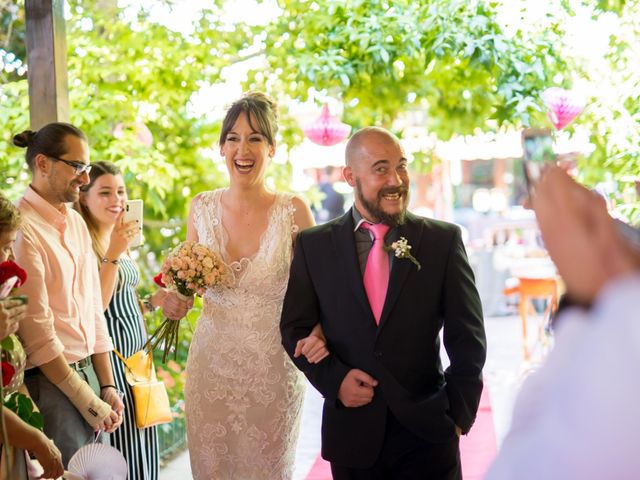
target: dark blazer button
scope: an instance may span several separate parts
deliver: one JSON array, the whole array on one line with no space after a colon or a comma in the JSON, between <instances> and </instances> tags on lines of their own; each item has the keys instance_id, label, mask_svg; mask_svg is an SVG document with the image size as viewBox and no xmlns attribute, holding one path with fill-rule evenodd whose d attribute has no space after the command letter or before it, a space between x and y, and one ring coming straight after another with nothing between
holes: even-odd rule
<instances>
[{"instance_id":1,"label":"dark blazer button","mask_svg":"<svg viewBox=\"0 0 640 480\"><path fill-rule=\"evenodd\" d=\"M378 351L374 351L374 357L378 359L382 358L383 355L382 352Z\"/></svg>"}]
</instances>

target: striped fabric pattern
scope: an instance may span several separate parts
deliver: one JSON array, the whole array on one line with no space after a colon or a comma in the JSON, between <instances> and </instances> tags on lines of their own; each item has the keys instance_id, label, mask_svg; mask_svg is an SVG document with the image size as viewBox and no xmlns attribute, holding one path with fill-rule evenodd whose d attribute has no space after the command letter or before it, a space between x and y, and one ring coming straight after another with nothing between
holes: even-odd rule
<instances>
[{"instance_id":1,"label":"striped fabric pattern","mask_svg":"<svg viewBox=\"0 0 640 480\"><path fill-rule=\"evenodd\" d=\"M124 365L112 352L111 361L116 386L124 393L124 402L125 406L123 423L110 437L110 444L123 454L128 464L128 478L138 480L158 480L159 461L157 431L156 427L138 429L135 424L133 400L131 390L125 379ZM136 289L140 279L140 274L133 260L123 256L120 261L117 282L113 296L105 314L109 332L112 337L114 345L126 358L141 350L147 338L139 305Z\"/></svg>"}]
</instances>

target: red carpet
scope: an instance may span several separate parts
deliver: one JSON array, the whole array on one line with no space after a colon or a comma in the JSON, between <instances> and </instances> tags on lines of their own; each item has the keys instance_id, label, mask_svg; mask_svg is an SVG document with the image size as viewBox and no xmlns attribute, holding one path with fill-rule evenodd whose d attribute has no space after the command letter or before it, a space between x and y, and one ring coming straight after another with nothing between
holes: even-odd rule
<instances>
[{"instance_id":1,"label":"red carpet","mask_svg":"<svg viewBox=\"0 0 640 480\"><path fill-rule=\"evenodd\" d=\"M460 444L463 475L463 480L481 480L486 472L496 454L496 438L491 405L488 390L485 388L482 394L476 420L473 427L468 435L462 437ZM306 480L332 480L329 462L328 464L319 454L314 464L306 477Z\"/></svg>"},{"instance_id":2,"label":"red carpet","mask_svg":"<svg viewBox=\"0 0 640 480\"><path fill-rule=\"evenodd\" d=\"M463 480L481 480L487 471L497 452L497 445L492 410L488 389L485 386L481 398L476 420L468 435L462 437L460 443Z\"/></svg>"},{"instance_id":3,"label":"red carpet","mask_svg":"<svg viewBox=\"0 0 640 480\"><path fill-rule=\"evenodd\" d=\"M330 467L330 464L326 461L325 461L319 454L310 471L304 480L331 480L332 478Z\"/></svg>"}]
</instances>

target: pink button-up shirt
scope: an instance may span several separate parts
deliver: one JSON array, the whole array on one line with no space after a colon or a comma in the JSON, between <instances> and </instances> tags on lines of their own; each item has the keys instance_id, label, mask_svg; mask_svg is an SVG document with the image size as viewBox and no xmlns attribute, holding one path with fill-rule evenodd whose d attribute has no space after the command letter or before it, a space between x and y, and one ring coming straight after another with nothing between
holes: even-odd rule
<instances>
[{"instance_id":1,"label":"pink button-up shirt","mask_svg":"<svg viewBox=\"0 0 640 480\"><path fill-rule=\"evenodd\" d=\"M64 205L61 212L41 197L36 191L29 187L17 205L24 221L15 243L16 262L28 272L27 280L18 293L28 295L28 308L26 316L21 322L18 333L23 342L28 358L27 368L48 363L63 353L68 363L75 362L95 353L103 353L113 349L103 312L98 268L89 233L84 220L76 211Z\"/></svg>"}]
</instances>

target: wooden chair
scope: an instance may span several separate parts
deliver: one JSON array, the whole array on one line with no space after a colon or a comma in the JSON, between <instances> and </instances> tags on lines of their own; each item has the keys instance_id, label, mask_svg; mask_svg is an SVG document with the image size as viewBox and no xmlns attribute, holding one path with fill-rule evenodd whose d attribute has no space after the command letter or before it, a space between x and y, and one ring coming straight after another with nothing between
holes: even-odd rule
<instances>
[{"instance_id":1,"label":"wooden chair","mask_svg":"<svg viewBox=\"0 0 640 480\"><path fill-rule=\"evenodd\" d=\"M544 330L557 308L558 300L559 282L557 278L534 278L518 277L519 282L516 286L504 289L504 295L519 294L519 313L521 320L522 330L523 356L526 362L530 360L530 353L527 331L527 323L529 313L536 314L535 310L531 302L534 298L547 300L542 322L539 322L538 329L538 336L537 341L542 342L543 346L547 346L547 341Z\"/></svg>"}]
</instances>

